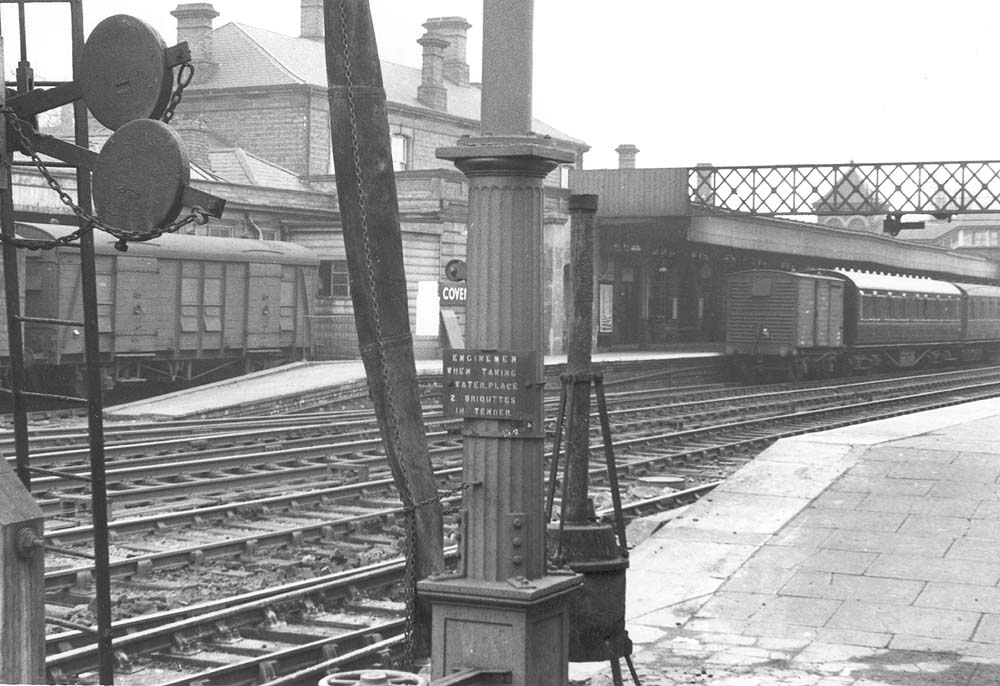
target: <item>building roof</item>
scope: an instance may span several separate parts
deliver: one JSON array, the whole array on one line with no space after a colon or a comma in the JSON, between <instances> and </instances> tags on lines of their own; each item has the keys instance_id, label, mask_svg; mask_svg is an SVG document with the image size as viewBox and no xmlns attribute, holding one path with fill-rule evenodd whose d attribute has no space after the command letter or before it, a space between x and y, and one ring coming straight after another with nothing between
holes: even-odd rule
<instances>
[{"instance_id":1,"label":"building roof","mask_svg":"<svg viewBox=\"0 0 1000 686\"><path fill-rule=\"evenodd\" d=\"M852 169L849 173L842 175L835 185L812 206L817 215L838 214L883 214L889 212L891 208L884 198L867 181L856 169Z\"/></svg>"},{"instance_id":2,"label":"building roof","mask_svg":"<svg viewBox=\"0 0 1000 686\"><path fill-rule=\"evenodd\" d=\"M300 177L293 172L237 147L238 148L216 149L207 152L212 172L222 179L231 183L289 190L310 191L311 187L301 181Z\"/></svg>"},{"instance_id":3,"label":"building roof","mask_svg":"<svg viewBox=\"0 0 1000 686\"><path fill-rule=\"evenodd\" d=\"M192 90L202 88L207 89L261 87L299 84L327 88L325 46L323 42L299 37L294 37L243 24L231 22L213 30L213 60L220 66L210 79L191 86ZM417 89L421 82L421 69L380 60L387 102L429 110L417 100ZM447 114L478 121L480 117L481 91L477 85L461 86L445 79L444 84L447 91ZM586 148L586 144L536 119L533 123L534 133L548 136Z\"/></svg>"}]
</instances>

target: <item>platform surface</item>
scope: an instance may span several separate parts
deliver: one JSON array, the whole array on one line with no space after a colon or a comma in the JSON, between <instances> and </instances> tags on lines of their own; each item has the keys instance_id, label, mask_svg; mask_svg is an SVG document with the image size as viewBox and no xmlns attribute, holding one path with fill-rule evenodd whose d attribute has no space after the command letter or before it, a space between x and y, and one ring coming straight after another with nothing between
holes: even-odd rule
<instances>
[{"instance_id":1,"label":"platform surface","mask_svg":"<svg viewBox=\"0 0 1000 686\"><path fill-rule=\"evenodd\" d=\"M110 407L105 410L105 416L110 419L129 419L154 417L177 418L228 407L234 407L250 401L266 401L362 381L366 378L363 363L358 361L300 362L143 400ZM609 361L718 357L720 352L679 351L629 351L593 354L593 361L597 364ZM442 364L440 359L416 360L417 374L441 374ZM545 356L545 366L566 363L566 354Z\"/></svg>"},{"instance_id":2,"label":"platform surface","mask_svg":"<svg viewBox=\"0 0 1000 686\"><path fill-rule=\"evenodd\" d=\"M661 525L642 523L650 534L632 550L627 580L626 625L635 646L633 658L643 685L706 684L713 686L998 686L1000 676L1000 400L988 400L779 441L702 500L677 515L663 514ZM612 683L607 663L571 664L571 683L601 686ZM624 683L632 683L623 659Z\"/></svg>"}]
</instances>

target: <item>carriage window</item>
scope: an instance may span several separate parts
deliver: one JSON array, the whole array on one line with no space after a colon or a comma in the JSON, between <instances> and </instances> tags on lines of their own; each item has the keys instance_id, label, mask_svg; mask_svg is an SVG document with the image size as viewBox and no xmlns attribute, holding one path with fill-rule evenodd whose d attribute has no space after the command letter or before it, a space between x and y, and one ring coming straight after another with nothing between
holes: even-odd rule
<instances>
[{"instance_id":1,"label":"carriage window","mask_svg":"<svg viewBox=\"0 0 1000 686\"><path fill-rule=\"evenodd\" d=\"M947 299L944 303L944 319L953 319L957 317L957 312L956 303L954 299Z\"/></svg>"},{"instance_id":2,"label":"carriage window","mask_svg":"<svg viewBox=\"0 0 1000 686\"><path fill-rule=\"evenodd\" d=\"M905 300L902 296L890 296L890 318L896 320L902 320L905 316L904 310Z\"/></svg>"},{"instance_id":3,"label":"carriage window","mask_svg":"<svg viewBox=\"0 0 1000 686\"><path fill-rule=\"evenodd\" d=\"M875 297L869 293L863 293L860 299L861 309L861 319L872 320L876 318L875 307Z\"/></svg>"},{"instance_id":4,"label":"carriage window","mask_svg":"<svg viewBox=\"0 0 1000 686\"><path fill-rule=\"evenodd\" d=\"M875 302L875 310L876 318L881 320L888 319L889 315L889 300L888 296L883 295L879 295L874 298Z\"/></svg>"}]
</instances>

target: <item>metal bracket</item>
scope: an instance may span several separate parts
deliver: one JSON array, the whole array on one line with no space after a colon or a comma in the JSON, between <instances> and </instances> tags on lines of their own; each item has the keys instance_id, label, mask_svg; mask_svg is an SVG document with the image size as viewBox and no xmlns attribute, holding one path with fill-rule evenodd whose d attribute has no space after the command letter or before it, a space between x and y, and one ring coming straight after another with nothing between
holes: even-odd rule
<instances>
[{"instance_id":1,"label":"metal bracket","mask_svg":"<svg viewBox=\"0 0 1000 686\"><path fill-rule=\"evenodd\" d=\"M24 527L18 531L16 541L16 548L20 557L27 560L32 558L39 547L42 539L32 527Z\"/></svg>"}]
</instances>

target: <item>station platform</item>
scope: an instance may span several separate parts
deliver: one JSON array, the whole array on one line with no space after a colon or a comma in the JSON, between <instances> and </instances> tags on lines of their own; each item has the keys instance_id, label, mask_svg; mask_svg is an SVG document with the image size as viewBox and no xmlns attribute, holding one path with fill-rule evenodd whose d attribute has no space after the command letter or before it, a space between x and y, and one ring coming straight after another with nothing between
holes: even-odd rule
<instances>
[{"instance_id":1,"label":"station platform","mask_svg":"<svg viewBox=\"0 0 1000 686\"><path fill-rule=\"evenodd\" d=\"M194 417L257 414L269 414L300 409L315 401L363 395L367 377L361 360L321 362L299 362L147 399L105 408L104 416L107 420L176 419ZM593 354L594 366L615 365L622 367L680 359L721 358L719 347L707 345L700 349L607 352ZM417 376L441 376L443 362L439 359L416 360ZM544 360L546 376L566 364L565 354L546 356Z\"/></svg>"},{"instance_id":2,"label":"station platform","mask_svg":"<svg viewBox=\"0 0 1000 686\"><path fill-rule=\"evenodd\" d=\"M779 441L705 498L683 510L634 524L631 534L638 543L631 552L626 605L627 630L635 645L633 659L643 686L702 684L714 686L997 686L1000 676L1000 400L986 400ZM571 684L602 686L613 683L607 662L570 664ZM632 683L622 660L625 684Z\"/></svg>"}]
</instances>

